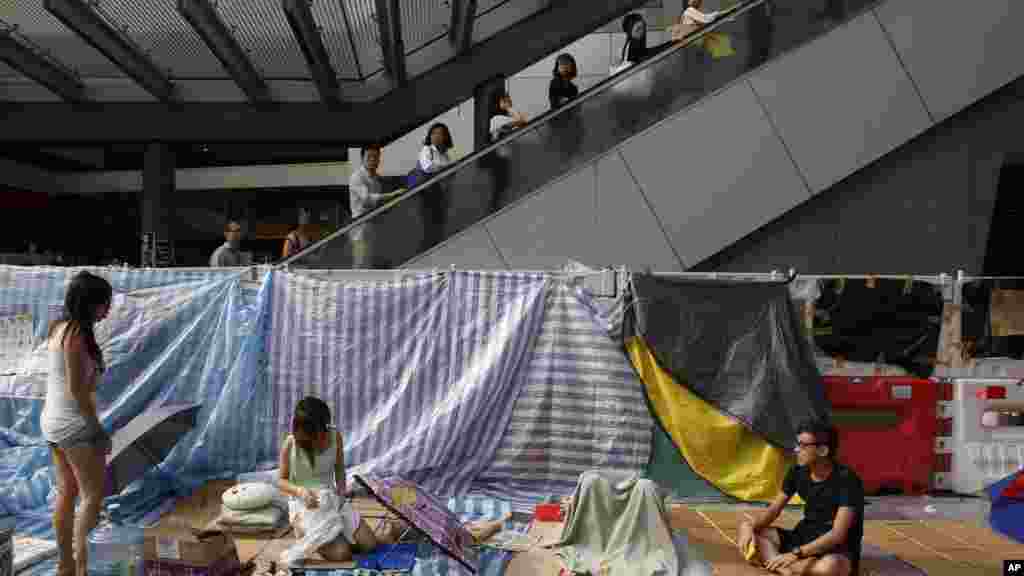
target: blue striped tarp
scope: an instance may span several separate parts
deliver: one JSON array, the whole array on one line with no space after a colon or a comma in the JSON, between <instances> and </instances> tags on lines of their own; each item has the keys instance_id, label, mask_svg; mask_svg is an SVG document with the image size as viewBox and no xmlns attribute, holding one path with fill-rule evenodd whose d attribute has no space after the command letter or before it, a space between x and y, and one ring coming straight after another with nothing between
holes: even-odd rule
<instances>
[{"instance_id":1,"label":"blue striped tarp","mask_svg":"<svg viewBox=\"0 0 1024 576\"><path fill-rule=\"evenodd\" d=\"M151 406L169 403L201 403L197 428L181 441L165 462L166 469L178 475L181 487L226 473L245 471L274 456L275 432L237 415L246 411L266 411L269 406L269 388L262 366L269 308L263 304L269 291L269 274L263 290L254 297L242 281L243 271L185 271L179 274L162 271L112 269L98 271L114 285L115 295L109 318L97 326L96 333L109 367L97 389L101 420L108 429L116 429ZM0 513L25 513L46 506L53 482L47 447L41 442L38 415L43 400L32 398L46 392L35 382L21 388L16 378L0 395L21 396L0 401L28 403L28 407L8 404L8 410L0 424L13 441L0 451L0 484L10 488L0 495ZM62 299L64 284L76 270L58 269L11 269L2 269L6 284L0 284L0 299L5 306L28 306L34 311L43 311ZM164 497L168 488L166 478L154 477L121 495L122 511L143 513ZM49 318L35 314L40 341L44 337ZM36 285L35 291L27 290L24 283Z\"/></svg>"},{"instance_id":2,"label":"blue striped tarp","mask_svg":"<svg viewBox=\"0 0 1024 576\"><path fill-rule=\"evenodd\" d=\"M487 493L511 500L521 509L547 494L564 495L572 492L581 473L593 469L616 470L643 473L649 459L653 425L639 377L635 374L614 334L621 325L622 300L598 301L585 291L570 284L559 282L550 291L543 321L535 344L523 367L524 388L513 410L510 424L492 461L477 480L476 487Z\"/></svg>"},{"instance_id":3,"label":"blue striped tarp","mask_svg":"<svg viewBox=\"0 0 1024 576\"><path fill-rule=\"evenodd\" d=\"M274 389L275 409L272 418L282 436L287 433L294 404L304 395L316 395L329 403L345 442L348 473L400 474L442 495L463 494L477 475L488 464L501 439L520 389L520 367L533 345L543 314L549 281L541 274L451 272L407 277L393 281L341 282L283 273L275 273L270 351L270 371Z\"/></svg>"},{"instance_id":4,"label":"blue striped tarp","mask_svg":"<svg viewBox=\"0 0 1024 576\"><path fill-rule=\"evenodd\" d=\"M60 318L66 286L75 274L83 270L102 276L112 284L116 299L138 291L162 288L175 289L186 285L235 277L241 274L237 269L147 269L38 267L0 266L0 309L31 316L35 341L38 346L44 339L50 322ZM24 374L0 374L0 427L9 427L28 434L39 434L38 419L43 391L37 378L25 378ZM101 333L105 327L101 324L98 329Z\"/></svg>"}]
</instances>

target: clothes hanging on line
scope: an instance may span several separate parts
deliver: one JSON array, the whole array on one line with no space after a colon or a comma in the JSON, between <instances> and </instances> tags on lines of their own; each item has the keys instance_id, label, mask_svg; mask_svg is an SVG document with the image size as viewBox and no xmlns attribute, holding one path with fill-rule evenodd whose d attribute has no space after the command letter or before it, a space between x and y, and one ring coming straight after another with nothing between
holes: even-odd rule
<instances>
[{"instance_id":1,"label":"clothes hanging on line","mask_svg":"<svg viewBox=\"0 0 1024 576\"><path fill-rule=\"evenodd\" d=\"M823 284L821 294L817 301L814 322L815 344L827 355L857 362L871 362L896 365L920 377L929 377L933 373L938 347L942 320L943 300L940 288L930 283L920 281L870 278L854 280L829 280Z\"/></svg>"},{"instance_id":2,"label":"clothes hanging on line","mask_svg":"<svg viewBox=\"0 0 1024 576\"><path fill-rule=\"evenodd\" d=\"M998 357L1024 359L1024 281L1016 280L980 280L964 283L962 290L962 336L968 355L975 358L994 358Z\"/></svg>"}]
</instances>

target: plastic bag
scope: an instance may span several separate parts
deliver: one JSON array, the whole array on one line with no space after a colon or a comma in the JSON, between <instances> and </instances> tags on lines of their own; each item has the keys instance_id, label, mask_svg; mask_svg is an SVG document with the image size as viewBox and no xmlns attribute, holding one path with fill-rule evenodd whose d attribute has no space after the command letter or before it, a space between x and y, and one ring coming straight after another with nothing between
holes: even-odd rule
<instances>
[{"instance_id":1,"label":"plastic bag","mask_svg":"<svg viewBox=\"0 0 1024 576\"><path fill-rule=\"evenodd\" d=\"M319 505L315 508L304 508L299 519L303 528L304 534L300 540L281 554L281 561L289 566L297 565L303 558L315 552L320 548L332 542L340 535L344 534L346 529L344 501L335 491L328 489L318 491Z\"/></svg>"}]
</instances>

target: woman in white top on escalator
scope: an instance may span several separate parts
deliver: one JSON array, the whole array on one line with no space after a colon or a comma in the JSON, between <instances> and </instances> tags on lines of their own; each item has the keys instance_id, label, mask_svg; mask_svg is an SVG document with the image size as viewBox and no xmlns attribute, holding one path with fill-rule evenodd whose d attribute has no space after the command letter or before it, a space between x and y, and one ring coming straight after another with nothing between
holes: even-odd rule
<instances>
[{"instance_id":1,"label":"woman in white top on escalator","mask_svg":"<svg viewBox=\"0 0 1024 576\"><path fill-rule=\"evenodd\" d=\"M431 127L424 141L424 145L420 154L418 168L427 175L433 175L452 163L448 152L453 148L453 142L451 134L447 126L443 123L435 123Z\"/></svg>"},{"instance_id":2,"label":"woman in white top on escalator","mask_svg":"<svg viewBox=\"0 0 1024 576\"><path fill-rule=\"evenodd\" d=\"M45 402L41 417L42 432L50 447L56 472L56 500L53 515L53 524L58 545L58 576L86 576L87 556L87 535L96 526L105 488L105 457L111 446L110 439L98 420L95 396L96 387L105 368L104 358L95 338L94 324L107 317L112 299L112 288L104 278L82 271L73 278L66 292L62 319L51 325L47 340L50 362ZM75 499L80 496L82 507L79 517L75 519Z\"/></svg>"}]
</instances>

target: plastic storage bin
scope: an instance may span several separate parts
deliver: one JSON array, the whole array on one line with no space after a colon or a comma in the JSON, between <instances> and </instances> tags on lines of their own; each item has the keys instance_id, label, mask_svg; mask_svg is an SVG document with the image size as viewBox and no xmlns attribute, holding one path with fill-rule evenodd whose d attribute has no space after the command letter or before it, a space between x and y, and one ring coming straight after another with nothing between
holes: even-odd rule
<instances>
[{"instance_id":1,"label":"plastic storage bin","mask_svg":"<svg viewBox=\"0 0 1024 576\"><path fill-rule=\"evenodd\" d=\"M973 494L1024 467L1024 394L1024 381L1012 379L959 378L953 380L948 427L950 431L949 451L952 456L948 462L952 488L956 493Z\"/></svg>"},{"instance_id":2,"label":"plastic storage bin","mask_svg":"<svg viewBox=\"0 0 1024 576\"><path fill-rule=\"evenodd\" d=\"M885 488L899 489L908 494L922 493L930 489L937 429L937 403L939 394L937 382L907 377L848 377L826 376L824 380L826 393L834 412L878 414L880 423L872 423L869 418L860 418L860 422L838 423L839 445L839 460L854 469L861 478L867 493L876 493Z\"/></svg>"}]
</instances>

